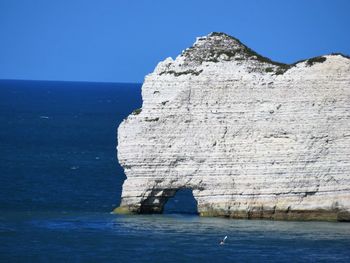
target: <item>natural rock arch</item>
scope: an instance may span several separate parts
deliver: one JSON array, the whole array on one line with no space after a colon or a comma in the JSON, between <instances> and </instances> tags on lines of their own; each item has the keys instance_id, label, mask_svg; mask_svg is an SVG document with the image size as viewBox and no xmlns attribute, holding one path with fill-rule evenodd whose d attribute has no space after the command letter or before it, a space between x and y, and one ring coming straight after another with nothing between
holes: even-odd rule
<instances>
[{"instance_id":1,"label":"natural rock arch","mask_svg":"<svg viewBox=\"0 0 350 263\"><path fill-rule=\"evenodd\" d=\"M121 206L115 211L123 213L161 213L166 200L182 187L191 188L198 203L198 212L204 216L225 216L235 218L258 218L296 220L329 220L350 221L350 215L350 63L349 57L339 54L326 55L291 64L278 63L259 55L234 38L222 33L213 33L197 39L193 47L187 49L174 60L169 58L159 63L153 73L147 76L142 87L143 109L136 110L123 121L118 129L118 159L127 177L123 185Z\"/></svg>"},{"instance_id":2,"label":"natural rock arch","mask_svg":"<svg viewBox=\"0 0 350 263\"><path fill-rule=\"evenodd\" d=\"M178 192L184 190L191 190L191 198L195 199L196 205L196 214L198 214L198 202L199 200L197 195L199 191L197 186L193 187L189 183L189 185L176 186L172 185L166 186L163 184L167 182L162 182L162 185L155 181L153 186L151 190L147 190L139 193L135 196L123 198L123 205L115 209L115 212L122 214L136 213L139 214L160 214L164 212L165 206L170 199L175 197ZM124 189L128 187L128 183L126 179L123 186ZM127 206L127 209L124 208ZM147 183L150 184L150 182Z\"/></svg>"}]
</instances>

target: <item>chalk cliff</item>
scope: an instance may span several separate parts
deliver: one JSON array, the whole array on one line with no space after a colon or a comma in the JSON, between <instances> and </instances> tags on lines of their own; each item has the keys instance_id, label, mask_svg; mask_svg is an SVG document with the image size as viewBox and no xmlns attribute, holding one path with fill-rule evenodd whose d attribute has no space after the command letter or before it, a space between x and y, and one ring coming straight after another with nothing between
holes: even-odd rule
<instances>
[{"instance_id":1,"label":"chalk cliff","mask_svg":"<svg viewBox=\"0 0 350 263\"><path fill-rule=\"evenodd\" d=\"M327 220L350 221L350 58L340 54L325 55L289 65L275 62L256 53L234 38L223 33L212 33L207 36L198 38L194 45L184 51L175 60L168 58L158 64L154 72L147 76L142 87L143 108L136 110L118 127L118 158L125 171L127 178L123 186L121 206L114 211L121 213L161 213L167 200L182 188L191 188L198 203L198 214L205 216L223 216L235 218L260 218L290 220Z\"/></svg>"}]
</instances>

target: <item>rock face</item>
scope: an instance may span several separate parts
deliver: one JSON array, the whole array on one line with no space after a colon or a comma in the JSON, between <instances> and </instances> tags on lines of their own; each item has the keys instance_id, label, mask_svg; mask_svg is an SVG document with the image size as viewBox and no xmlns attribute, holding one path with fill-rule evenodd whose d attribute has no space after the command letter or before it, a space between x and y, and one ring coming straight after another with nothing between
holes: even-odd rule
<instances>
[{"instance_id":1,"label":"rock face","mask_svg":"<svg viewBox=\"0 0 350 263\"><path fill-rule=\"evenodd\" d=\"M118 132L118 158L125 171L127 178L123 185L122 202L116 213L161 213L167 200L182 188L191 188L198 203L198 214L205 216L223 216L235 218L260 218L290 220L327 220L350 221L350 59L342 54L325 55L290 65L274 62L259 55L234 38L222 33L212 33L205 37L198 38L194 45L186 50L174 60L169 58L158 64L154 72L147 76L142 88L143 108L135 111L120 125Z\"/></svg>"}]
</instances>

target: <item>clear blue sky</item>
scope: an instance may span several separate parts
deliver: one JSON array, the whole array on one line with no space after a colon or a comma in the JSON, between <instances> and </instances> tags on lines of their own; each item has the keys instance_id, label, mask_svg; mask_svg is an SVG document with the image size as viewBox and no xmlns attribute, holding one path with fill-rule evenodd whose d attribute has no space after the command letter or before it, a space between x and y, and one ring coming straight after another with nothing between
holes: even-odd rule
<instances>
[{"instance_id":1,"label":"clear blue sky","mask_svg":"<svg viewBox=\"0 0 350 263\"><path fill-rule=\"evenodd\" d=\"M0 0L0 79L74 80L81 81L125 82L142 82L145 75L152 72L157 63L169 56L175 57L184 49L192 44L197 36L205 35L213 31L225 32L238 38L244 43L259 53L277 61L290 63L305 58L335 52L350 54L350 0L212 0L35 0Z\"/></svg>"}]
</instances>

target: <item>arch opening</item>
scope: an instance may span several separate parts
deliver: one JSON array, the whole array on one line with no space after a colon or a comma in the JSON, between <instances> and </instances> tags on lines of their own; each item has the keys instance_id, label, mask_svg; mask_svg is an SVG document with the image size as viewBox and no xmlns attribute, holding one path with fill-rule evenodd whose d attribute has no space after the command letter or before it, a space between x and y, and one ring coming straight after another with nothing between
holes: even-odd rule
<instances>
[{"instance_id":1,"label":"arch opening","mask_svg":"<svg viewBox=\"0 0 350 263\"><path fill-rule=\"evenodd\" d=\"M164 214L187 214L198 215L198 210L197 206L198 204L196 200L193 195L192 189L188 188L182 188L177 190L176 190L175 194L166 200L163 211Z\"/></svg>"}]
</instances>

